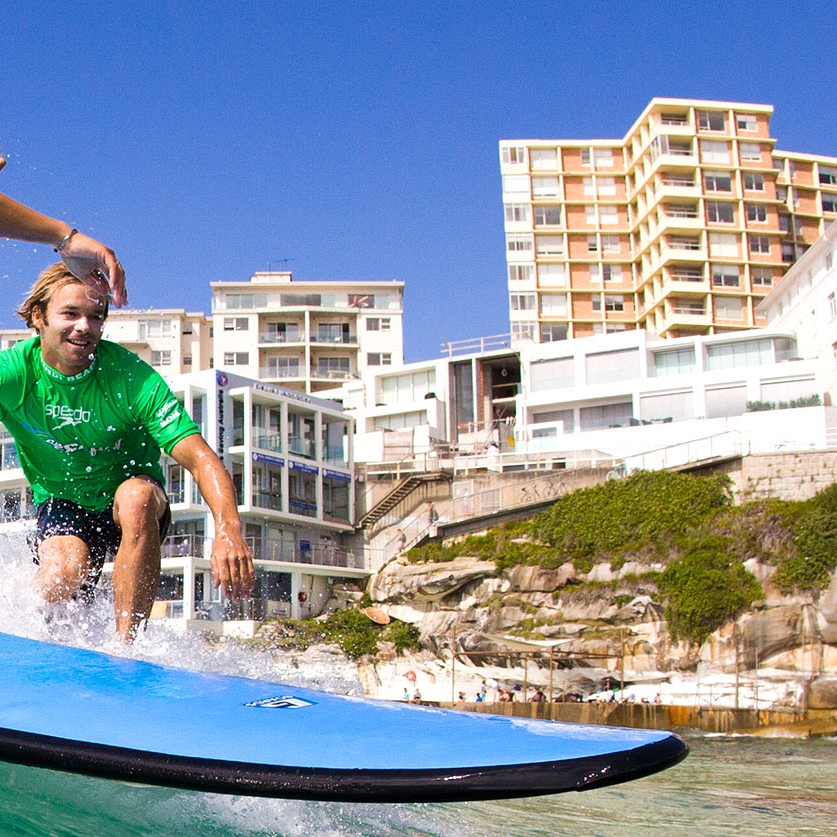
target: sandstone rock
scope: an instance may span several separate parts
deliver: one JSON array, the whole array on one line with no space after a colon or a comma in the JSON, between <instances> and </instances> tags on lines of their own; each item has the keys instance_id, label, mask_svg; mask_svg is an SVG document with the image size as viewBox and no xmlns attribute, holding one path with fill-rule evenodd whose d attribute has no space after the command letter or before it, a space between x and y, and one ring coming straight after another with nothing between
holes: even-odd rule
<instances>
[{"instance_id":1,"label":"sandstone rock","mask_svg":"<svg viewBox=\"0 0 837 837\"><path fill-rule=\"evenodd\" d=\"M808 707L811 709L837 709L837 678L833 675L824 675L812 681L810 685L808 697Z\"/></svg>"},{"instance_id":2,"label":"sandstone rock","mask_svg":"<svg viewBox=\"0 0 837 837\"><path fill-rule=\"evenodd\" d=\"M528 566L520 565L511 568L504 573L509 579L512 590L530 592L551 592L566 585L569 581L575 578L575 569L571 563L567 563L556 569L547 569L535 566Z\"/></svg>"},{"instance_id":3,"label":"sandstone rock","mask_svg":"<svg viewBox=\"0 0 837 837\"><path fill-rule=\"evenodd\" d=\"M486 562L473 558L461 557L449 562L435 564L401 564L393 561L369 580L368 593L375 602L388 602L403 599L428 602L440 599L468 584L493 574L495 570L493 562Z\"/></svg>"}]
</instances>

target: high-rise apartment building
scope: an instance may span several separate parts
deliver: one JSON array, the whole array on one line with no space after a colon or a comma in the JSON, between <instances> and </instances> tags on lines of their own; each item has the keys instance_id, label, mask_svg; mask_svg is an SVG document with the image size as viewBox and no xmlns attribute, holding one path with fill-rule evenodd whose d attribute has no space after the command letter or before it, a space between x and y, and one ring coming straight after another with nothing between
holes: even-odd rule
<instances>
[{"instance_id":1,"label":"high-rise apartment building","mask_svg":"<svg viewBox=\"0 0 837 837\"><path fill-rule=\"evenodd\" d=\"M215 362L216 368L310 393L320 393L339 388L346 381L359 378L369 368L403 364L403 282L292 281L291 272L257 272L249 282L212 282Z\"/></svg>"},{"instance_id":2,"label":"high-rise apartment building","mask_svg":"<svg viewBox=\"0 0 837 837\"><path fill-rule=\"evenodd\" d=\"M667 337L716 334L764 325L756 305L837 215L837 158L777 150L769 128L773 106L715 101L654 98L621 140L502 140L500 146L512 339L545 342L639 328Z\"/></svg>"}]
</instances>

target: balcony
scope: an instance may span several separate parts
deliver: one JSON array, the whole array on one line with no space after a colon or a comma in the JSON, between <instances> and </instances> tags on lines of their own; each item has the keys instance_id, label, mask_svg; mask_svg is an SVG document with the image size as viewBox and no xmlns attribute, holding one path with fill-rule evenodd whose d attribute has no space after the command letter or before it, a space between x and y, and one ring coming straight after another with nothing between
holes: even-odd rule
<instances>
[{"instance_id":1,"label":"balcony","mask_svg":"<svg viewBox=\"0 0 837 837\"><path fill-rule=\"evenodd\" d=\"M258 341L260 345L269 345L304 344L305 340L305 333L301 330L289 333L285 332L259 332Z\"/></svg>"},{"instance_id":2,"label":"balcony","mask_svg":"<svg viewBox=\"0 0 837 837\"><path fill-rule=\"evenodd\" d=\"M352 345L356 346L358 342L357 336L350 334L332 334L319 333L311 335L310 344L331 345Z\"/></svg>"}]
</instances>

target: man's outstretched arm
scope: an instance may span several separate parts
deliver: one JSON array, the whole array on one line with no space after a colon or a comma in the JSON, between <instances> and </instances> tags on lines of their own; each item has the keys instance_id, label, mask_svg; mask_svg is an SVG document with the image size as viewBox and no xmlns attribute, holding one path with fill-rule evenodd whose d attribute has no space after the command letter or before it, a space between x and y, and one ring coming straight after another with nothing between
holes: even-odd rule
<instances>
[{"instance_id":1,"label":"man's outstretched arm","mask_svg":"<svg viewBox=\"0 0 837 837\"><path fill-rule=\"evenodd\" d=\"M75 230L67 223L44 215L0 193L0 236L25 241L47 244L55 248L71 272L91 286L98 293L106 292L109 284L115 308L127 304L124 270L112 250L99 242ZM0 157L0 170L5 166L5 158Z\"/></svg>"}]
</instances>

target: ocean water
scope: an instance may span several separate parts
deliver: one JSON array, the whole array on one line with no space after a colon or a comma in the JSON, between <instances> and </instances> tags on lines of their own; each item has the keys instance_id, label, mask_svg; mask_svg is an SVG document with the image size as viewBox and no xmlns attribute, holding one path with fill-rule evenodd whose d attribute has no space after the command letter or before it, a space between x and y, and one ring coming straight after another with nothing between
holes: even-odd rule
<instances>
[{"instance_id":1,"label":"ocean water","mask_svg":"<svg viewBox=\"0 0 837 837\"><path fill-rule=\"evenodd\" d=\"M115 782L0 763L0 835L30 835L40 837L71 835L189 835L195 837L222 835L271 835L275 837L387 837L522 837L554 835L618 837L652 834L709 836L716 835L837 835L837 739L798 740L708 736L681 730L693 749L686 761L657 775L603 789L518 800L445 804L375 804L317 803L206 794ZM361 693L352 667L341 668L332 661L297 660L294 656L248 652L233 644L208 646L155 625L129 649L113 644L110 604L103 599L85 614L75 614L76 622L67 639L74 644L202 670L212 670L347 693ZM31 583L33 569L21 537L0 539L5 584L0 589L0 631L41 639L49 639Z\"/></svg>"},{"instance_id":2,"label":"ocean water","mask_svg":"<svg viewBox=\"0 0 837 837\"><path fill-rule=\"evenodd\" d=\"M0 764L0 835L51 835L189 835L193 837L216 837L220 835L271 835L275 837L385 837L533 837L543 835L622 837L641 835L741 835L767 837L793 835L837 835L837 740L802 741L754 738L688 737L693 750L684 762L657 775L604 789L519 800L446 804L360 805L235 797L135 786L31 768Z\"/></svg>"}]
</instances>

